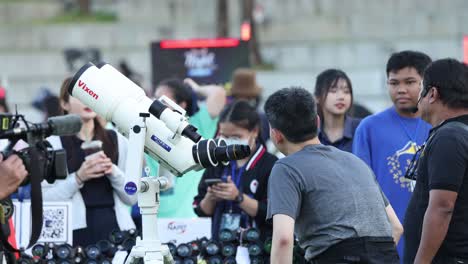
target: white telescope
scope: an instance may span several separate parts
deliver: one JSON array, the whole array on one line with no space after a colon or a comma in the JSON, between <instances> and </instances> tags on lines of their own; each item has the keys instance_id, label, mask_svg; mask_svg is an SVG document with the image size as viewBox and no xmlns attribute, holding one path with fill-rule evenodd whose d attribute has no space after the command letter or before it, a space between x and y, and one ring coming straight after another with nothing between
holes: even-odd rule
<instances>
[{"instance_id":1,"label":"white telescope","mask_svg":"<svg viewBox=\"0 0 468 264\"><path fill-rule=\"evenodd\" d=\"M179 176L191 170L198 170L204 167L216 166L221 162L246 158L250 153L249 146L241 145L219 146L211 139L205 140L196 132L196 128L189 123L184 110L167 98L154 101L147 97L142 89L127 78L109 64L102 64L98 67L91 63L86 63L74 76L69 86L69 93L89 107L99 115L115 124L120 132L125 136L129 136L129 131L141 113L148 113L152 115L146 119L147 134L144 144L144 151L158 161L175 175Z\"/></svg>"}]
</instances>

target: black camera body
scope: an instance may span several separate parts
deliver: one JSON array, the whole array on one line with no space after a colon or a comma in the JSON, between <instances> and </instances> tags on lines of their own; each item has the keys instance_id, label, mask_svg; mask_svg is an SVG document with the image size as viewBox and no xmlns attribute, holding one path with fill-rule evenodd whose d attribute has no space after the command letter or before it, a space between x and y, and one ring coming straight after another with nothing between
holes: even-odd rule
<instances>
[{"instance_id":1,"label":"black camera body","mask_svg":"<svg viewBox=\"0 0 468 264\"><path fill-rule=\"evenodd\" d=\"M44 165L44 172L40 181L45 180L51 184L57 180L66 179L68 174L66 153L64 149L57 150L53 150L49 148L37 147L40 151L37 153L39 154L38 159L40 163ZM10 150L1 152L2 156L6 159L12 155L18 155L23 162L27 171L30 172L31 170L32 155L31 152L33 147L29 147L20 151ZM21 187L30 183L30 175L30 173L21 184Z\"/></svg>"},{"instance_id":2,"label":"black camera body","mask_svg":"<svg viewBox=\"0 0 468 264\"><path fill-rule=\"evenodd\" d=\"M32 169L33 155L36 155L35 159L45 171L36 177L40 177L40 181L45 180L49 183L53 183L59 179L65 179L68 174L66 153L64 149L57 150L53 150L49 142L44 139L54 130L53 122L38 124L29 124L22 115L1 114L0 117L0 138L9 139L9 144L5 150L1 153L5 159L14 154L18 155L22 160L29 174L20 186L29 185ZM26 140L30 147L17 151L13 149L14 145L21 139ZM27 128L19 128L20 122L25 124Z\"/></svg>"}]
</instances>

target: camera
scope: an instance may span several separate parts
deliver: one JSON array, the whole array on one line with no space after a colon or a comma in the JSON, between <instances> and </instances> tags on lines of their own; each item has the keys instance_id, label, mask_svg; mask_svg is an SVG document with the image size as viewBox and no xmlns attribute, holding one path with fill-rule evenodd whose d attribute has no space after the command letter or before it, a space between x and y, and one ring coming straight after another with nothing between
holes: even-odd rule
<instances>
[{"instance_id":1,"label":"camera","mask_svg":"<svg viewBox=\"0 0 468 264\"><path fill-rule=\"evenodd\" d=\"M53 183L58 179L64 179L68 176L66 153L63 149L57 150L53 150L51 145L45 138L51 135L65 135L78 133L81 128L81 119L75 115L71 115L49 118L46 123L32 124L26 121L23 115L15 114L16 115L2 114L0 117L1 126L0 127L0 139L9 139L9 144L1 153L5 159L14 154L18 155L22 160L29 174L27 178L22 182L22 186L26 185L30 183L33 163L37 162L40 168L43 168L44 171L35 177L40 177L39 182L45 180L49 183ZM18 151L12 149L20 139L29 143L29 147Z\"/></svg>"},{"instance_id":2,"label":"camera","mask_svg":"<svg viewBox=\"0 0 468 264\"><path fill-rule=\"evenodd\" d=\"M12 155L16 154L20 157L24 164L28 174L22 185L31 184L31 204L32 226L29 247L35 244L41 234L43 217L42 206L41 181L45 180L50 183L54 183L58 179L65 179L68 174L66 154L64 150L54 150L51 145L46 139L49 135L66 135L75 134L79 132L81 128L81 118L76 115L71 115L49 118L47 122L35 124L26 121L24 116L16 113L15 115L5 114L0 115L0 139L8 139L8 146L1 153L5 159ZM1 248L3 250L13 252L17 250L8 243L5 236L9 231L7 232L0 232ZM17 151L13 149L20 139L28 143L28 148ZM3 212L1 218L8 220L12 216ZM1 227L9 230L8 224ZM2 210L4 202L9 200L9 198L2 201ZM41 249L36 248L38 255Z\"/></svg>"}]
</instances>

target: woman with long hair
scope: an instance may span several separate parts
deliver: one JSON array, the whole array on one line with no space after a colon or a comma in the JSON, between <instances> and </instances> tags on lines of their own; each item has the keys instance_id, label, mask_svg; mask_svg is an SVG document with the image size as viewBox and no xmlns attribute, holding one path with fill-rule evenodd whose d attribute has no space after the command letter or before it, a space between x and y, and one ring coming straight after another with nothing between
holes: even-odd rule
<instances>
[{"instance_id":1,"label":"woman with long hair","mask_svg":"<svg viewBox=\"0 0 468 264\"><path fill-rule=\"evenodd\" d=\"M314 94L316 98L317 102L318 111L321 123L320 127L319 136L320 142L325 145L331 145L345 151L351 152L354 133L361 119L351 117L349 113L353 103L353 91L351 82L348 76L343 71L335 69L328 69L319 74L317 77Z\"/></svg>"},{"instance_id":2,"label":"woman with long hair","mask_svg":"<svg viewBox=\"0 0 468 264\"><path fill-rule=\"evenodd\" d=\"M128 208L136 202L136 196L129 196L124 191L125 176L123 171L127 152L127 141L119 134L112 130L106 130L99 121L96 113L67 92L71 78L67 78L63 82L60 93L60 103L65 113L80 115L82 122L82 128L77 135L56 137L49 140L55 148L62 148L66 150L69 175L65 180L58 180L52 185L44 184L43 190L44 200L51 201L58 201L71 200L73 207L72 215L73 219L73 245L86 246L108 238L110 233L115 230L126 230L135 228ZM101 150L91 155L83 146L89 145L89 141L102 142Z\"/></svg>"}]
</instances>

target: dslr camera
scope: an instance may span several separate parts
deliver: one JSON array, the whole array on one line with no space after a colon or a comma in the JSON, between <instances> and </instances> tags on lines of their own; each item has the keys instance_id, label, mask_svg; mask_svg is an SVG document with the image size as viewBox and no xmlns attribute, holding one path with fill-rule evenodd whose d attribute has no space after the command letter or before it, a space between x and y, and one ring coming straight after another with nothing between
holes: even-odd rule
<instances>
[{"instance_id":1,"label":"dslr camera","mask_svg":"<svg viewBox=\"0 0 468 264\"><path fill-rule=\"evenodd\" d=\"M22 160L29 174L20 186L29 185L31 177L33 161L38 162L40 168L43 168L42 173L38 173L39 181L45 180L49 183L53 183L58 179L64 179L68 176L66 154L64 149L57 150L53 150L51 145L45 138L53 134L64 135L64 134L77 133L81 127L81 119L77 116L63 116L50 118L47 122L38 124L33 124L26 121L23 115L15 114L2 114L0 117L0 139L7 139L8 143L6 148L1 153L5 159L14 154L18 155ZM23 140L28 143L28 147L18 151L13 149L19 140Z\"/></svg>"}]
</instances>

